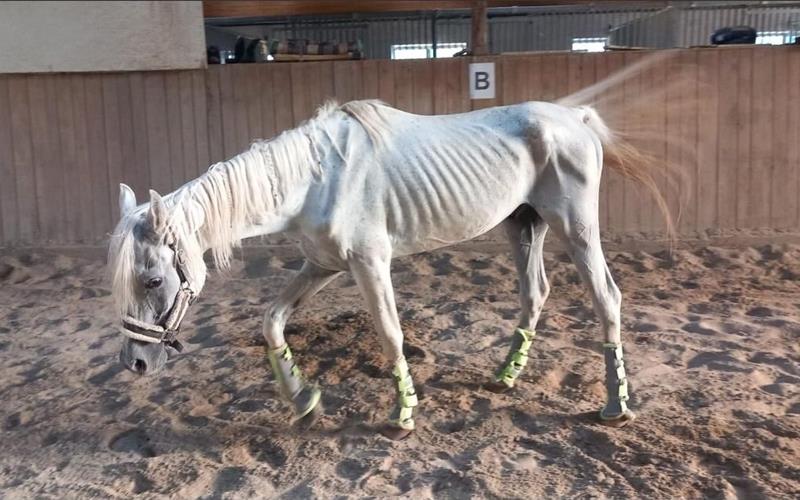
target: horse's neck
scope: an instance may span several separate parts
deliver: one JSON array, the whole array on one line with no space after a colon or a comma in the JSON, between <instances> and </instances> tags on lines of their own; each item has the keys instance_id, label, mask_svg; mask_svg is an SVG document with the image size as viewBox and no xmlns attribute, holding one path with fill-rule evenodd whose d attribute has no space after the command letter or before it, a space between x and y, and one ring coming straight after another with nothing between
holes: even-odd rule
<instances>
[{"instance_id":1,"label":"horse's neck","mask_svg":"<svg viewBox=\"0 0 800 500\"><path fill-rule=\"evenodd\" d=\"M261 147L256 146L227 161L215 165L204 175L190 182L175 192L176 204L181 205L188 219L198 221L191 230L198 233L205 249L233 243L245 238L276 233L289 229L302 208L302 203L313 179L310 165L275 166L273 162L287 159L286 145L276 144L285 149L279 154L274 154L269 143ZM303 155L298 159L289 157L289 161L303 161ZM299 144L308 145L307 137ZM288 140L280 137L272 141Z\"/></svg>"}]
</instances>

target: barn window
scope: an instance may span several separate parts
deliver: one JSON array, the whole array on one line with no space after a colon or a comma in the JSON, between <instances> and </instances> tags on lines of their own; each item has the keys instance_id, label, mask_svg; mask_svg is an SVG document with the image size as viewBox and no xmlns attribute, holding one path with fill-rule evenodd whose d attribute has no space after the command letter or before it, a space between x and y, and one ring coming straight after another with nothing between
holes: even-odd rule
<instances>
[{"instance_id":1,"label":"barn window","mask_svg":"<svg viewBox=\"0 0 800 500\"><path fill-rule=\"evenodd\" d=\"M573 38L571 51L584 52L604 52L608 41L608 37L584 37L582 38Z\"/></svg>"},{"instance_id":2,"label":"barn window","mask_svg":"<svg viewBox=\"0 0 800 500\"><path fill-rule=\"evenodd\" d=\"M433 43L424 43L422 44L396 44L391 46L391 59L416 59L433 58ZM437 43L436 48L436 58L446 58L451 57L458 52L467 48L467 42L459 42L457 43Z\"/></svg>"},{"instance_id":3,"label":"barn window","mask_svg":"<svg viewBox=\"0 0 800 500\"><path fill-rule=\"evenodd\" d=\"M757 33L756 44L767 45L777 45L790 44L794 42L794 32L790 31L765 31Z\"/></svg>"}]
</instances>

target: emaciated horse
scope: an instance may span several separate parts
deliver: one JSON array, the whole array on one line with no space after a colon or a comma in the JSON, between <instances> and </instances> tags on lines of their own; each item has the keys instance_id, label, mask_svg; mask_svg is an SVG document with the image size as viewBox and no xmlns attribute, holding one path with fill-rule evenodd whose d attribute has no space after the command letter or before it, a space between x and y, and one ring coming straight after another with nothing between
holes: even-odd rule
<instances>
[{"instance_id":1,"label":"emaciated horse","mask_svg":"<svg viewBox=\"0 0 800 500\"><path fill-rule=\"evenodd\" d=\"M375 100L323 106L312 119L213 167L205 174L163 197L151 190L149 203L138 206L132 189L121 184L120 207L122 218L112 236L109 259L115 299L126 337L120 357L126 367L142 375L158 371L179 343L175 337L188 306L203 287L207 272L202 255L209 249L219 269L229 267L233 247L243 238L287 231L297 239L306 261L294 279L266 311L263 326L269 361L284 396L291 402L298 417L311 413L320 401L320 390L306 382L284 338L284 326L292 313L342 272L351 272L375 322L383 352L392 365L396 404L390 415L386 434L400 439L415 429L414 410L418 403L412 377L402 351L403 339L390 276L392 258L424 252L474 238L501 224L505 227L518 271L521 314L506 357L488 387L496 391L512 389L525 366L536 323L549 292L543 259L543 243L549 227L563 242L591 294L601 324L606 370L607 402L598 415L603 423L619 426L632 421L620 334L621 296L603 257L598 219L599 188L603 164L654 187L646 168L624 162L638 153L616 137L592 107L533 102L444 116L419 116L395 109Z\"/></svg>"}]
</instances>

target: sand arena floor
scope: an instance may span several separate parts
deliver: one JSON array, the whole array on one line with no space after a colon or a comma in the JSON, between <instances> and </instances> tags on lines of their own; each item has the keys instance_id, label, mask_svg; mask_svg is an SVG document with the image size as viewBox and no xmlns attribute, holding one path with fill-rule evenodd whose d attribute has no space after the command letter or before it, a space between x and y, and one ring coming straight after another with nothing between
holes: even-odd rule
<instances>
[{"instance_id":1,"label":"sand arena floor","mask_svg":"<svg viewBox=\"0 0 800 500\"><path fill-rule=\"evenodd\" d=\"M604 394L599 331L584 288L564 254L548 253L546 263L552 287L527 369L514 393L499 396L480 388L505 354L517 313L515 272L508 252L469 247L397 260L393 273L409 359L421 398L416 435L395 443L373 432L388 414L394 392L370 321L351 277L342 276L290 320L287 337L307 375L322 385L324 412L310 429L290 427L288 407L278 399L264 358L260 330L262 311L301 264L294 255L263 254L239 262L229 278L212 277L184 325L185 352L158 377L141 379L123 370L117 359L121 339L116 330L102 259L46 252L7 251L0 256L0 494L4 498L169 497L196 498L405 496L411 498L519 497L790 498L800 492L800 247L789 245L736 249L710 248L666 254L607 252L609 263L623 293L623 339L637 420L626 429L608 429L594 422Z\"/></svg>"}]
</instances>

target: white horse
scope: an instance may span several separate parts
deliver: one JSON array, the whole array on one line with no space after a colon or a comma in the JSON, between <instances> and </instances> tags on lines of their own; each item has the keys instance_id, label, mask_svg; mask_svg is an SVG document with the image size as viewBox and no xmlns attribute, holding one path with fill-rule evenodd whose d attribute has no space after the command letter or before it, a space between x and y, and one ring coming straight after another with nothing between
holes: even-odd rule
<instances>
[{"instance_id":1,"label":"white horse","mask_svg":"<svg viewBox=\"0 0 800 500\"><path fill-rule=\"evenodd\" d=\"M205 174L163 197L150 190L150 202L139 206L131 189L121 184L120 201L121 220L112 237L109 260L116 303L123 320L122 332L127 336L120 357L125 366L143 375L161 369L173 348L180 348L175 336L186 309L202 288L207 274L202 255L210 249L219 268L229 266L232 248L243 238L286 231L294 235L306 260L301 270L265 313L263 327L269 361L284 396L291 401L298 416L309 415L319 402L320 390L305 381L284 339L284 327L292 312L345 270L351 272L372 315L386 359L391 362L397 396L386 434L401 439L414 429L415 388L402 349L403 339L390 276L390 260L472 239L503 223L511 243L519 277L521 314L507 357L488 386L493 390L511 389L526 363L536 324L549 290L541 250L549 227L564 243L591 294L602 328L608 397L599 419L611 425L625 425L635 417L627 406L628 394L620 335L620 294L603 257L598 220L598 195L605 147L607 165L654 187L648 172L620 161L637 153L620 142L592 108L533 102L444 116L420 116L394 109L376 100L323 106L311 120L213 167Z\"/></svg>"}]
</instances>

